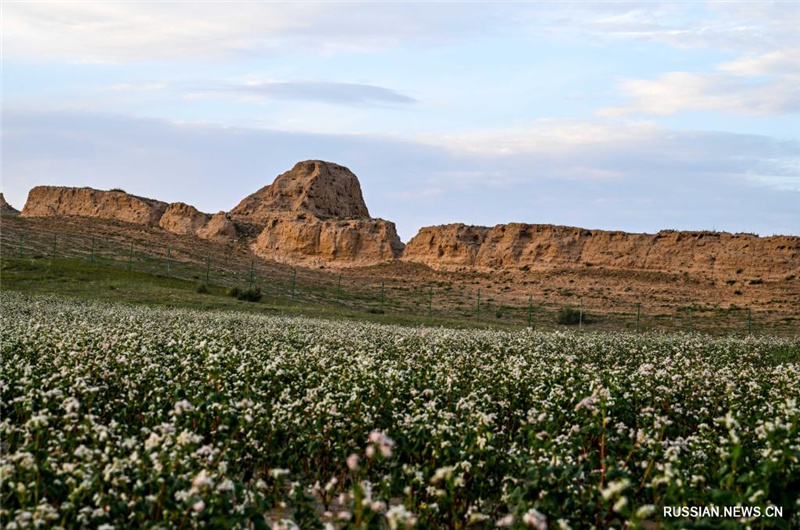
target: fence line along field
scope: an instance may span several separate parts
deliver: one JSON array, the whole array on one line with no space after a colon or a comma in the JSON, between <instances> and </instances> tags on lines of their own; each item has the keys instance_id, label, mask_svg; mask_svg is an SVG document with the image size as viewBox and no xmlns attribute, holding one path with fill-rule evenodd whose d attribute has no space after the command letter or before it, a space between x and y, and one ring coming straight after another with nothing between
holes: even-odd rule
<instances>
[{"instance_id":1,"label":"fence line along field","mask_svg":"<svg viewBox=\"0 0 800 530\"><path fill-rule=\"evenodd\" d=\"M800 341L765 337L717 338L694 334L590 334L431 329L246 314L146 308L30 297L2 292L0 523L5 528L198 528L652 528L741 526L787 528L800 526L800 411L798 407ZM741 521L662 519L661 506L739 505L783 508L783 517Z\"/></svg>"}]
</instances>

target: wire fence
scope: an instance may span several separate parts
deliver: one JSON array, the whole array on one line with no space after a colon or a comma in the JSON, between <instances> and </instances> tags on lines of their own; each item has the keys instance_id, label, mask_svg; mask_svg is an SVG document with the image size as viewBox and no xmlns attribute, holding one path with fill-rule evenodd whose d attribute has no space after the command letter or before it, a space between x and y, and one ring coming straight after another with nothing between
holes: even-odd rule
<instances>
[{"instance_id":1,"label":"wire fence","mask_svg":"<svg viewBox=\"0 0 800 530\"><path fill-rule=\"evenodd\" d=\"M5 263L11 260L32 260L54 265L66 261L81 261L92 265L228 288L257 289L273 304L303 304L326 305L379 314L411 315L422 319L452 319L464 324L524 326L539 329L568 328L638 332L659 331L694 331L722 334L766 333L784 335L800 335L795 315L783 315L774 310L752 310L746 307L722 308L697 304L673 305L619 302L611 300L600 303L576 295L569 302L548 300L544 295L521 292L506 284L490 289L436 276L414 282L399 274L382 277L357 271L294 267L258 258L247 251L163 232L153 235L138 230L127 234L110 226L94 234L87 234L79 224L64 223L59 231L15 217L4 217L0 231L0 255Z\"/></svg>"}]
</instances>

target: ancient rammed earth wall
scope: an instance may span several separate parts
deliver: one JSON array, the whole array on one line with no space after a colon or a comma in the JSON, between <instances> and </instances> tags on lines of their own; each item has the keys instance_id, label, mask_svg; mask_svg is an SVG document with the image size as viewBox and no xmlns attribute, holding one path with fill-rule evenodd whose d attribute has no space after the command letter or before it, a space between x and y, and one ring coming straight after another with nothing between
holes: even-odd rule
<instances>
[{"instance_id":1,"label":"ancient rammed earth wall","mask_svg":"<svg viewBox=\"0 0 800 530\"><path fill-rule=\"evenodd\" d=\"M303 214L283 213L276 213L266 219L266 225L251 247L256 254L265 258L307 265L334 264L342 266L365 266L393 260L401 255L403 248L393 223L379 219L335 220L323 220Z\"/></svg>"},{"instance_id":2,"label":"ancient rammed earth wall","mask_svg":"<svg viewBox=\"0 0 800 530\"><path fill-rule=\"evenodd\" d=\"M278 261L308 265L330 264L336 266L365 266L393 260L400 257L403 247L393 222L371 218L363 197L357 177L346 167L318 160L311 160L298 163L289 171L278 176L273 183L259 190L246 198L230 212L231 218L238 222L262 228L250 247L257 255Z\"/></svg>"},{"instance_id":3,"label":"ancient rammed earth wall","mask_svg":"<svg viewBox=\"0 0 800 530\"><path fill-rule=\"evenodd\" d=\"M167 203L136 197L121 191L104 191L87 188L41 187L32 188L22 215L28 217L73 216L113 220L148 226L157 226L172 233L195 236L223 243L245 241L258 256L282 262L306 265L365 266L398 259L404 247L392 222L370 218L357 177L346 167L316 160L297 163L292 169L276 178L274 182L246 198L230 212L220 212L212 217L185 203Z\"/></svg>"},{"instance_id":4,"label":"ancient rammed earth wall","mask_svg":"<svg viewBox=\"0 0 800 530\"><path fill-rule=\"evenodd\" d=\"M740 269L772 280L800 273L800 236L759 237L746 234L664 231L652 235L548 225L512 223L488 228L456 224L423 228L404 248L392 222L370 217L357 177L346 167L314 159L299 163L271 183L249 196L229 212L208 215L183 202L170 204L117 191L42 186L31 189L22 217L77 216L114 220L162 228L174 233L192 235L222 243L245 242L258 255L271 260L304 265L365 266L399 259L424 264L439 270L525 268L534 270L593 265L618 269L700 272L728 276Z\"/></svg>"},{"instance_id":5,"label":"ancient rammed earth wall","mask_svg":"<svg viewBox=\"0 0 800 530\"><path fill-rule=\"evenodd\" d=\"M8 203L6 201L3 193L0 193L0 213L6 214L10 214L14 215L20 212L14 208Z\"/></svg>"},{"instance_id":6,"label":"ancient rammed earth wall","mask_svg":"<svg viewBox=\"0 0 800 530\"><path fill-rule=\"evenodd\" d=\"M800 237L790 236L759 237L754 235L711 232L662 231L656 234L639 234L547 225L512 223L493 227L475 227L455 224L423 228L405 247L403 260L423 263L440 270L456 270L467 267L489 270L501 268L521 268L541 269L590 264L612 268L716 273L727 274L746 267L748 273L777 278L800 272Z\"/></svg>"},{"instance_id":7,"label":"ancient rammed earth wall","mask_svg":"<svg viewBox=\"0 0 800 530\"><path fill-rule=\"evenodd\" d=\"M134 196L122 191L102 191L89 188L80 188L39 186L32 189L29 193L27 201L21 213L22 217L79 216L114 220L145 225L156 225L169 205L163 202Z\"/></svg>"}]
</instances>

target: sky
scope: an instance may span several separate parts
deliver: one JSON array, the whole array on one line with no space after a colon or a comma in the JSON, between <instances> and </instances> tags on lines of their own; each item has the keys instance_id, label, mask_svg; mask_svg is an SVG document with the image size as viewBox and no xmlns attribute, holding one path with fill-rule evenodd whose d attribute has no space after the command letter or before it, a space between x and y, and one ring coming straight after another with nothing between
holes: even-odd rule
<instances>
[{"instance_id":1,"label":"sky","mask_svg":"<svg viewBox=\"0 0 800 530\"><path fill-rule=\"evenodd\" d=\"M381 2L3 1L2 8L2 190L10 204L22 208L29 189L37 185L89 186L101 189L121 188L141 196L189 203L208 213L229 209L302 159L323 159L347 166L358 176L371 216L392 220L406 243L420 227L455 222L488 226L510 222L545 223L635 232L675 229L800 235L800 2Z\"/></svg>"}]
</instances>

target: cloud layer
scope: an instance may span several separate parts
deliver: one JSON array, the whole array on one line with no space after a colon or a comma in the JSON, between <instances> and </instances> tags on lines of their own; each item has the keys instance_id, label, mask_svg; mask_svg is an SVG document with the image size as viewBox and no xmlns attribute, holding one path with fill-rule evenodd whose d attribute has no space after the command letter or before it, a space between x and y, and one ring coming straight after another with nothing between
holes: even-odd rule
<instances>
[{"instance_id":1,"label":"cloud layer","mask_svg":"<svg viewBox=\"0 0 800 530\"><path fill-rule=\"evenodd\" d=\"M724 228L737 231L800 234L797 209L800 196L798 142L778 141L762 136L672 131L645 122L617 130L612 124L574 121L547 121L533 124L527 131L512 135L515 143L511 150L503 133L410 140L341 135L323 135L187 124L102 115L9 112L5 116L3 139L3 190L11 203L20 207L29 188L42 184L122 188L138 194L170 201L187 201L208 212L228 209L301 159L321 158L344 164L359 175L371 213L395 221L405 241L422 226L450 222L489 224L513 221L550 223L634 231L656 231L663 228L698 229Z\"/></svg>"},{"instance_id":2,"label":"cloud layer","mask_svg":"<svg viewBox=\"0 0 800 530\"><path fill-rule=\"evenodd\" d=\"M441 42L485 32L495 26L495 20L510 20L505 11L477 5L465 8L444 4L415 4L412 9L397 3L355 3L295 2L196 3L176 2L65 2L5 4L2 28L6 57L11 59L60 60L115 63L177 59L213 60L251 57L256 54L286 54L287 50L329 53L338 50L375 50L394 46L403 41Z\"/></svg>"},{"instance_id":3,"label":"cloud layer","mask_svg":"<svg viewBox=\"0 0 800 530\"><path fill-rule=\"evenodd\" d=\"M800 232L800 138L795 119L800 111L800 4L784 2L408 3L245 2L56 2L4 3L2 25L4 69L3 191L18 206L30 186L47 183L123 188L169 200L186 200L207 211L227 209L300 159L325 158L350 166L362 179L371 210L397 222L405 240L422 225L455 221L488 224L518 220L637 231L667 228L714 228L760 232Z\"/></svg>"}]
</instances>

